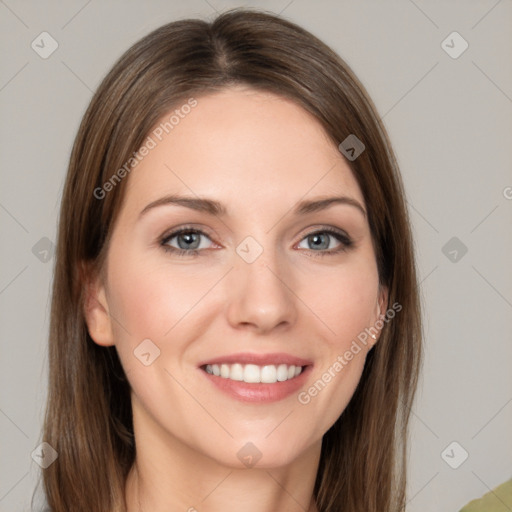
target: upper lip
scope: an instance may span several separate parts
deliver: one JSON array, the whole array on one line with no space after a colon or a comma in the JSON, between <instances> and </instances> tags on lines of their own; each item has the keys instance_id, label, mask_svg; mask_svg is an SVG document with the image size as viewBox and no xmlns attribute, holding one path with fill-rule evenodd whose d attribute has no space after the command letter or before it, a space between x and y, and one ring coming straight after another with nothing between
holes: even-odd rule
<instances>
[{"instance_id":1,"label":"upper lip","mask_svg":"<svg viewBox=\"0 0 512 512\"><path fill-rule=\"evenodd\" d=\"M220 356L206 360L200 363L199 366L227 363L225 364L233 364L237 363L244 364L254 364L259 366L272 365L278 365L282 364L298 366L303 366L312 365L311 361L285 353L269 353L265 354L247 353L239 353L235 354L232 354Z\"/></svg>"}]
</instances>

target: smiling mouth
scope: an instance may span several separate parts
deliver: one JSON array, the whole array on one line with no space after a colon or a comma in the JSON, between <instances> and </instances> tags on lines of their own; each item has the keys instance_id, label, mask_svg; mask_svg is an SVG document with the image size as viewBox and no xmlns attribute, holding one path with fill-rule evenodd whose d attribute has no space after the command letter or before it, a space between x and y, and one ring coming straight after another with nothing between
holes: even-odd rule
<instances>
[{"instance_id":1,"label":"smiling mouth","mask_svg":"<svg viewBox=\"0 0 512 512\"><path fill-rule=\"evenodd\" d=\"M232 364L222 363L224 364L207 364L200 367L207 373L225 379L248 383L264 383L271 384L291 380L299 376L305 368L305 366L299 366L283 364L275 365L268 365L242 364L238 363Z\"/></svg>"}]
</instances>

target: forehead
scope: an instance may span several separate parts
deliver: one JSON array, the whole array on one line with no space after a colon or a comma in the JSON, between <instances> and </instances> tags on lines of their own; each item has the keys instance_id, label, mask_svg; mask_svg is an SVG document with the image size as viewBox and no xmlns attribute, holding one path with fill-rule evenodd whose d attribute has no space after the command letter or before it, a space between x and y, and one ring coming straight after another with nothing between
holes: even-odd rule
<instances>
[{"instance_id":1,"label":"forehead","mask_svg":"<svg viewBox=\"0 0 512 512\"><path fill-rule=\"evenodd\" d=\"M248 88L236 87L212 94L195 97L197 104L191 108L182 109L177 105L161 119L150 133L152 149L131 172L124 202L126 208L140 210L148 203L168 193L173 193L212 197L227 205L228 210L247 207L267 209L271 205L293 206L300 198L338 193L350 196L364 204L363 197L349 166L321 125L312 115L292 101L277 95ZM168 122L177 108L178 113Z\"/></svg>"}]
</instances>

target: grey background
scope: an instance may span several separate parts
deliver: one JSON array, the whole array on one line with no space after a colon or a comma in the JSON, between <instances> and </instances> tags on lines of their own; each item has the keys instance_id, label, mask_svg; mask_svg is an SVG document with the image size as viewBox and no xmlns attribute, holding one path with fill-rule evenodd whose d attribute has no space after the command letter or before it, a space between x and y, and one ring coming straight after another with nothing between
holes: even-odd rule
<instances>
[{"instance_id":1,"label":"grey background","mask_svg":"<svg viewBox=\"0 0 512 512\"><path fill-rule=\"evenodd\" d=\"M46 392L47 334L53 259L45 237L55 242L58 209L71 145L82 115L96 87L112 64L132 43L163 23L186 17L210 18L218 11L247 4L280 13L308 29L332 46L352 67L367 88L387 126L401 166L413 224L424 308L426 356L419 394L413 410L409 474L409 512L437 510L458 511L465 503L512 477L512 358L512 229L512 121L512 4L510 0L440 1L332 1L280 0L236 3L227 0L161 1L39 1L0 1L0 38L2 45L0 89L1 121L1 159L0 217L2 247L0 271L1 350L0 385L0 511L26 511L40 470L30 455L39 444ZM456 60L447 54L440 43L455 30L470 44ZM46 30L60 45L48 59L41 58L30 46ZM464 449L470 456L456 469L449 467L461 462ZM458 51L461 41L447 42ZM455 440L455 448L440 455Z\"/></svg>"}]
</instances>

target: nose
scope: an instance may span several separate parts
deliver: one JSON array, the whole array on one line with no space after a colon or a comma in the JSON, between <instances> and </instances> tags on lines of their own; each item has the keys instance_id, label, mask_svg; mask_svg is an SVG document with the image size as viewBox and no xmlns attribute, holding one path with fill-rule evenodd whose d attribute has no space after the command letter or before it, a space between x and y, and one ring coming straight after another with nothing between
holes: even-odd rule
<instances>
[{"instance_id":1,"label":"nose","mask_svg":"<svg viewBox=\"0 0 512 512\"><path fill-rule=\"evenodd\" d=\"M270 251L264 251L255 262L248 263L238 256L233 271L229 273L229 281L227 285L227 317L231 326L237 329L248 329L261 334L267 333L277 328L285 329L295 323L297 315L297 298L293 292L293 285L291 273L285 266L285 262L279 261L277 256L270 255Z\"/></svg>"}]
</instances>

